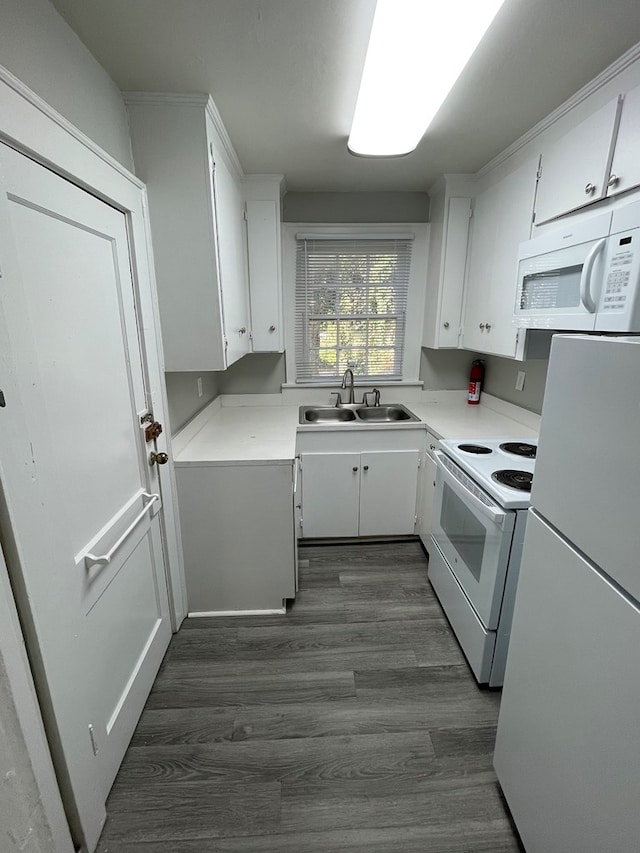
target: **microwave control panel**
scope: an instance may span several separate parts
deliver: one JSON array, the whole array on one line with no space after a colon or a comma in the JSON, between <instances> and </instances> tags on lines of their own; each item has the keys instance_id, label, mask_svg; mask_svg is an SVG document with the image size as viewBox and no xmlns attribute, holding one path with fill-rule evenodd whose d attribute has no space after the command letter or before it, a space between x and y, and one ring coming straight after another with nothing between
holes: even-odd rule
<instances>
[{"instance_id":1,"label":"microwave control panel","mask_svg":"<svg viewBox=\"0 0 640 853\"><path fill-rule=\"evenodd\" d=\"M633 283L638 276L638 246L640 242L640 229L635 229L630 232L611 236L609 243L609 251L606 267L604 285L600 306L600 311L620 311L625 310L629 296L633 297L635 289Z\"/></svg>"}]
</instances>

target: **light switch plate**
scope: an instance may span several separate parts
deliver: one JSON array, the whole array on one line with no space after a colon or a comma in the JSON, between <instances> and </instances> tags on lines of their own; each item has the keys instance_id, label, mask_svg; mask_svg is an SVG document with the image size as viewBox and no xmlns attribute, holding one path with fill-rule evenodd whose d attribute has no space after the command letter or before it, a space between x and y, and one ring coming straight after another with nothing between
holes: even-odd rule
<instances>
[{"instance_id":1,"label":"light switch plate","mask_svg":"<svg viewBox=\"0 0 640 853\"><path fill-rule=\"evenodd\" d=\"M518 371L515 386L516 391L522 391L524 387L526 374L525 371Z\"/></svg>"}]
</instances>

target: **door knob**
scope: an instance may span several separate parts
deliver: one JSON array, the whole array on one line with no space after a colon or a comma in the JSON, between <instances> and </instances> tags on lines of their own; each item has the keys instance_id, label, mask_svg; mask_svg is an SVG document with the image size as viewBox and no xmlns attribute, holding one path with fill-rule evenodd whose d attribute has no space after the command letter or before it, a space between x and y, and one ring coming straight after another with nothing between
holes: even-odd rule
<instances>
[{"instance_id":1,"label":"door knob","mask_svg":"<svg viewBox=\"0 0 640 853\"><path fill-rule=\"evenodd\" d=\"M163 465L167 463L169 458L167 453L163 452L155 453L157 452L151 452L149 456L149 465L152 466L156 464Z\"/></svg>"},{"instance_id":2,"label":"door knob","mask_svg":"<svg viewBox=\"0 0 640 853\"><path fill-rule=\"evenodd\" d=\"M488 332L491 328L492 327L491 324L487 323L485 327Z\"/></svg>"},{"instance_id":3,"label":"door knob","mask_svg":"<svg viewBox=\"0 0 640 853\"><path fill-rule=\"evenodd\" d=\"M352 468L353 472L357 472L359 467L355 466Z\"/></svg>"},{"instance_id":4,"label":"door knob","mask_svg":"<svg viewBox=\"0 0 640 853\"><path fill-rule=\"evenodd\" d=\"M276 326L272 324L273 325L270 325L268 330L272 333L276 331Z\"/></svg>"},{"instance_id":5,"label":"door knob","mask_svg":"<svg viewBox=\"0 0 640 853\"><path fill-rule=\"evenodd\" d=\"M614 187L618 184L619 180L618 176L614 174L611 174L608 181L607 186L610 187Z\"/></svg>"},{"instance_id":6,"label":"door knob","mask_svg":"<svg viewBox=\"0 0 640 853\"><path fill-rule=\"evenodd\" d=\"M446 321L443 323L443 327L446 329L448 329L450 325L448 321Z\"/></svg>"},{"instance_id":7,"label":"door knob","mask_svg":"<svg viewBox=\"0 0 640 853\"><path fill-rule=\"evenodd\" d=\"M479 327L482 331L485 327L485 324L484 323L480 323L479 326Z\"/></svg>"},{"instance_id":8,"label":"door knob","mask_svg":"<svg viewBox=\"0 0 640 853\"><path fill-rule=\"evenodd\" d=\"M241 327L238 331L240 335L244 335L245 334L247 330L246 327Z\"/></svg>"},{"instance_id":9,"label":"door knob","mask_svg":"<svg viewBox=\"0 0 640 853\"><path fill-rule=\"evenodd\" d=\"M368 471L369 470L369 466L368 465L364 465L363 468L364 471Z\"/></svg>"},{"instance_id":10,"label":"door knob","mask_svg":"<svg viewBox=\"0 0 640 853\"><path fill-rule=\"evenodd\" d=\"M594 193L596 189L596 186L592 183L590 182L586 184L585 189L585 194L590 195Z\"/></svg>"}]
</instances>

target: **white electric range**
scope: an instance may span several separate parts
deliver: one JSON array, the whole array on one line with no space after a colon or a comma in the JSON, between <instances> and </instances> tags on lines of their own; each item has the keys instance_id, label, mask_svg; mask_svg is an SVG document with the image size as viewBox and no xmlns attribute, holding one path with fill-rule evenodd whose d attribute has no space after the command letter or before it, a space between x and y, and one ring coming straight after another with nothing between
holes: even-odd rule
<instances>
[{"instance_id":1,"label":"white electric range","mask_svg":"<svg viewBox=\"0 0 640 853\"><path fill-rule=\"evenodd\" d=\"M518 575L537 446L535 441L504 438L477 441L459 440L442 440L436 453L437 474L428 576L471 667L479 683L500 686L503 680Z\"/></svg>"}]
</instances>

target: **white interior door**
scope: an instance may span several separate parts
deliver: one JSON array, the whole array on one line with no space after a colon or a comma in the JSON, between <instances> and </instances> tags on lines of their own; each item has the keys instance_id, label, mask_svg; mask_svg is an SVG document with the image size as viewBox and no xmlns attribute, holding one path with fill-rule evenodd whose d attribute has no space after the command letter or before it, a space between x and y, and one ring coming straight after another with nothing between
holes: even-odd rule
<instances>
[{"instance_id":1,"label":"white interior door","mask_svg":"<svg viewBox=\"0 0 640 853\"><path fill-rule=\"evenodd\" d=\"M0 511L1 531L22 616L54 760L74 836L92 851L101 832L106 798L170 638L165 572L158 514L160 506L157 467L150 468L140 420L146 401L125 215L20 154L2 145L0 149L1 182L0 203L0 375L7 406L0 410L0 474L5 501Z\"/></svg>"}]
</instances>

